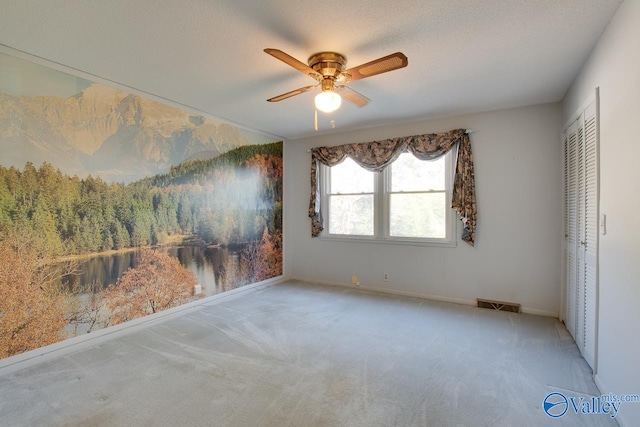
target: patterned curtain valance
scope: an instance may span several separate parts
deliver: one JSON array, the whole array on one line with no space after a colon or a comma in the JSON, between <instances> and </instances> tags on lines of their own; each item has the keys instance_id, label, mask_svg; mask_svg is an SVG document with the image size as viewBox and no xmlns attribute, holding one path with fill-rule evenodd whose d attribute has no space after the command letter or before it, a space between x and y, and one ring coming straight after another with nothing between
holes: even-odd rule
<instances>
[{"instance_id":1,"label":"patterned curtain valance","mask_svg":"<svg viewBox=\"0 0 640 427\"><path fill-rule=\"evenodd\" d=\"M420 160L432 160L449 152L453 147L458 146L456 165L451 207L456 210L463 224L462 240L473 246L474 245L477 214L475 196L475 183L473 161L469 137L465 129L458 129L443 133L418 135L364 143L348 144L330 147L316 147L311 150L311 192L309 214L312 224L312 237L317 237L323 229L323 223L320 206L320 194L317 183L318 162L330 167L340 163L348 156L365 169L372 171L380 172L399 157L402 152L409 151Z\"/></svg>"}]
</instances>

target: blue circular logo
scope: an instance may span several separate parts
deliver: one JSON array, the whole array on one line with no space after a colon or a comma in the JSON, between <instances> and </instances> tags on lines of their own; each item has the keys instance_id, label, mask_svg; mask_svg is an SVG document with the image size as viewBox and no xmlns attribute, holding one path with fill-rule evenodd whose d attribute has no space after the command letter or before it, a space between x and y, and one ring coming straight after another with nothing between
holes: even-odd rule
<instances>
[{"instance_id":1,"label":"blue circular logo","mask_svg":"<svg viewBox=\"0 0 640 427\"><path fill-rule=\"evenodd\" d=\"M554 418L558 418L563 416L567 412L568 408L568 400L562 393L554 392L546 396L543 402L543 408L547 415Z\"/></svg>"}]
</instances>

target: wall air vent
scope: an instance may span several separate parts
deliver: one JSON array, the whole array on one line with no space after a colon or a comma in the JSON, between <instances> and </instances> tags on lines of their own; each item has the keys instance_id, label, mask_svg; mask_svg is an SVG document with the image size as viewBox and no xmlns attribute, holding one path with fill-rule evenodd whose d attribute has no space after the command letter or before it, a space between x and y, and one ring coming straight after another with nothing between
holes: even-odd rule
<instances>
[{"instance_id":1,"label":"wall air vent","mask_svg":"<svg viewBox=\"0 0 640 427\"><path fill-rule=\"evenodd\" d=\"M507 302L483 299L477 298L477 305L478 307L510 312L519 313L521 312L520 308L520 304Z\"/></svg>"}]
</instances>

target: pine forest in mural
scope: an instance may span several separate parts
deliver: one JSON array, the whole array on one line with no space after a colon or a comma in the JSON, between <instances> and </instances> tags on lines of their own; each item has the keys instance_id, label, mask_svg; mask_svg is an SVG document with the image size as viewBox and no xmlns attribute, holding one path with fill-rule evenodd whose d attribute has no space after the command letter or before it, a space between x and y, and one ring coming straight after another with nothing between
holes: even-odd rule
<instances>
[{"instance_id":1,"label":"pine forest in mural","mask_svg":"<svg viewBox=\"0 0 640 427\"><path fill-rule=\"evenodd\" d=\"M0 359L183 304L207 296L282 275L282 144L262 135L0 53L0 298Z\"/></svg>"}]
</instances>

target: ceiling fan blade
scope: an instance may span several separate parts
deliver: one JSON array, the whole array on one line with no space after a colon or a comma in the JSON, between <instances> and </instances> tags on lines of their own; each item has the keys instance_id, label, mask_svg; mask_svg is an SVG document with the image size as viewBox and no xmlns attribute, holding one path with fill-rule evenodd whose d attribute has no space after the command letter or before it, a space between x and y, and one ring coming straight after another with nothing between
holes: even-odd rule
<instances>
[{"instance_id":1,"label":"ceiling fan blade","mask_svg":"<svg viewBox=\"0 0 640 427\"><path fill-rule=\"evenodd\" d=\"M322 78L322 75L318 73L306 64L298 60L284 52L280 50L276 49L267 48L263 51L280 60L294 68L299 71L313 78Z\"/></svg>"},{"instance_id":2,"label":"ceiling fan blade","mask_svg":"<svg viewBox=\"0 0 640 427\"><path fill-rule=\"evenodd\" d=\"M402 52L397 52L392 54L372 61L347 70L343 74L349 74L351 77L350 81L354 81L379 74L405 67L408 65L408 59Z\"/></svg>"},{"instance_id":3,"label":"ceiling fan blade","mask_svg":"<svg viewBox=\"0 0 640 427\"><path fill-rule=\"evenodd\" d=\"M343 85L341 86L337 86L337 88L341 93L342 97L343 97L348 101L360 108L366 106L371 100L365 96L349 87Z\"/></svg>"},{"instance_id":4,"label":"ceiling fan blade","mask_svg":"<svg viewBox=\"0 0 640 427\"><path fill-rule=\"evenodd\" d=\"M271 102L277 102L306 92L314 89L317 85L313 85L309 86L306 86L286 93L269 99L266 101Z\"/></svg>"}]
</instances>

